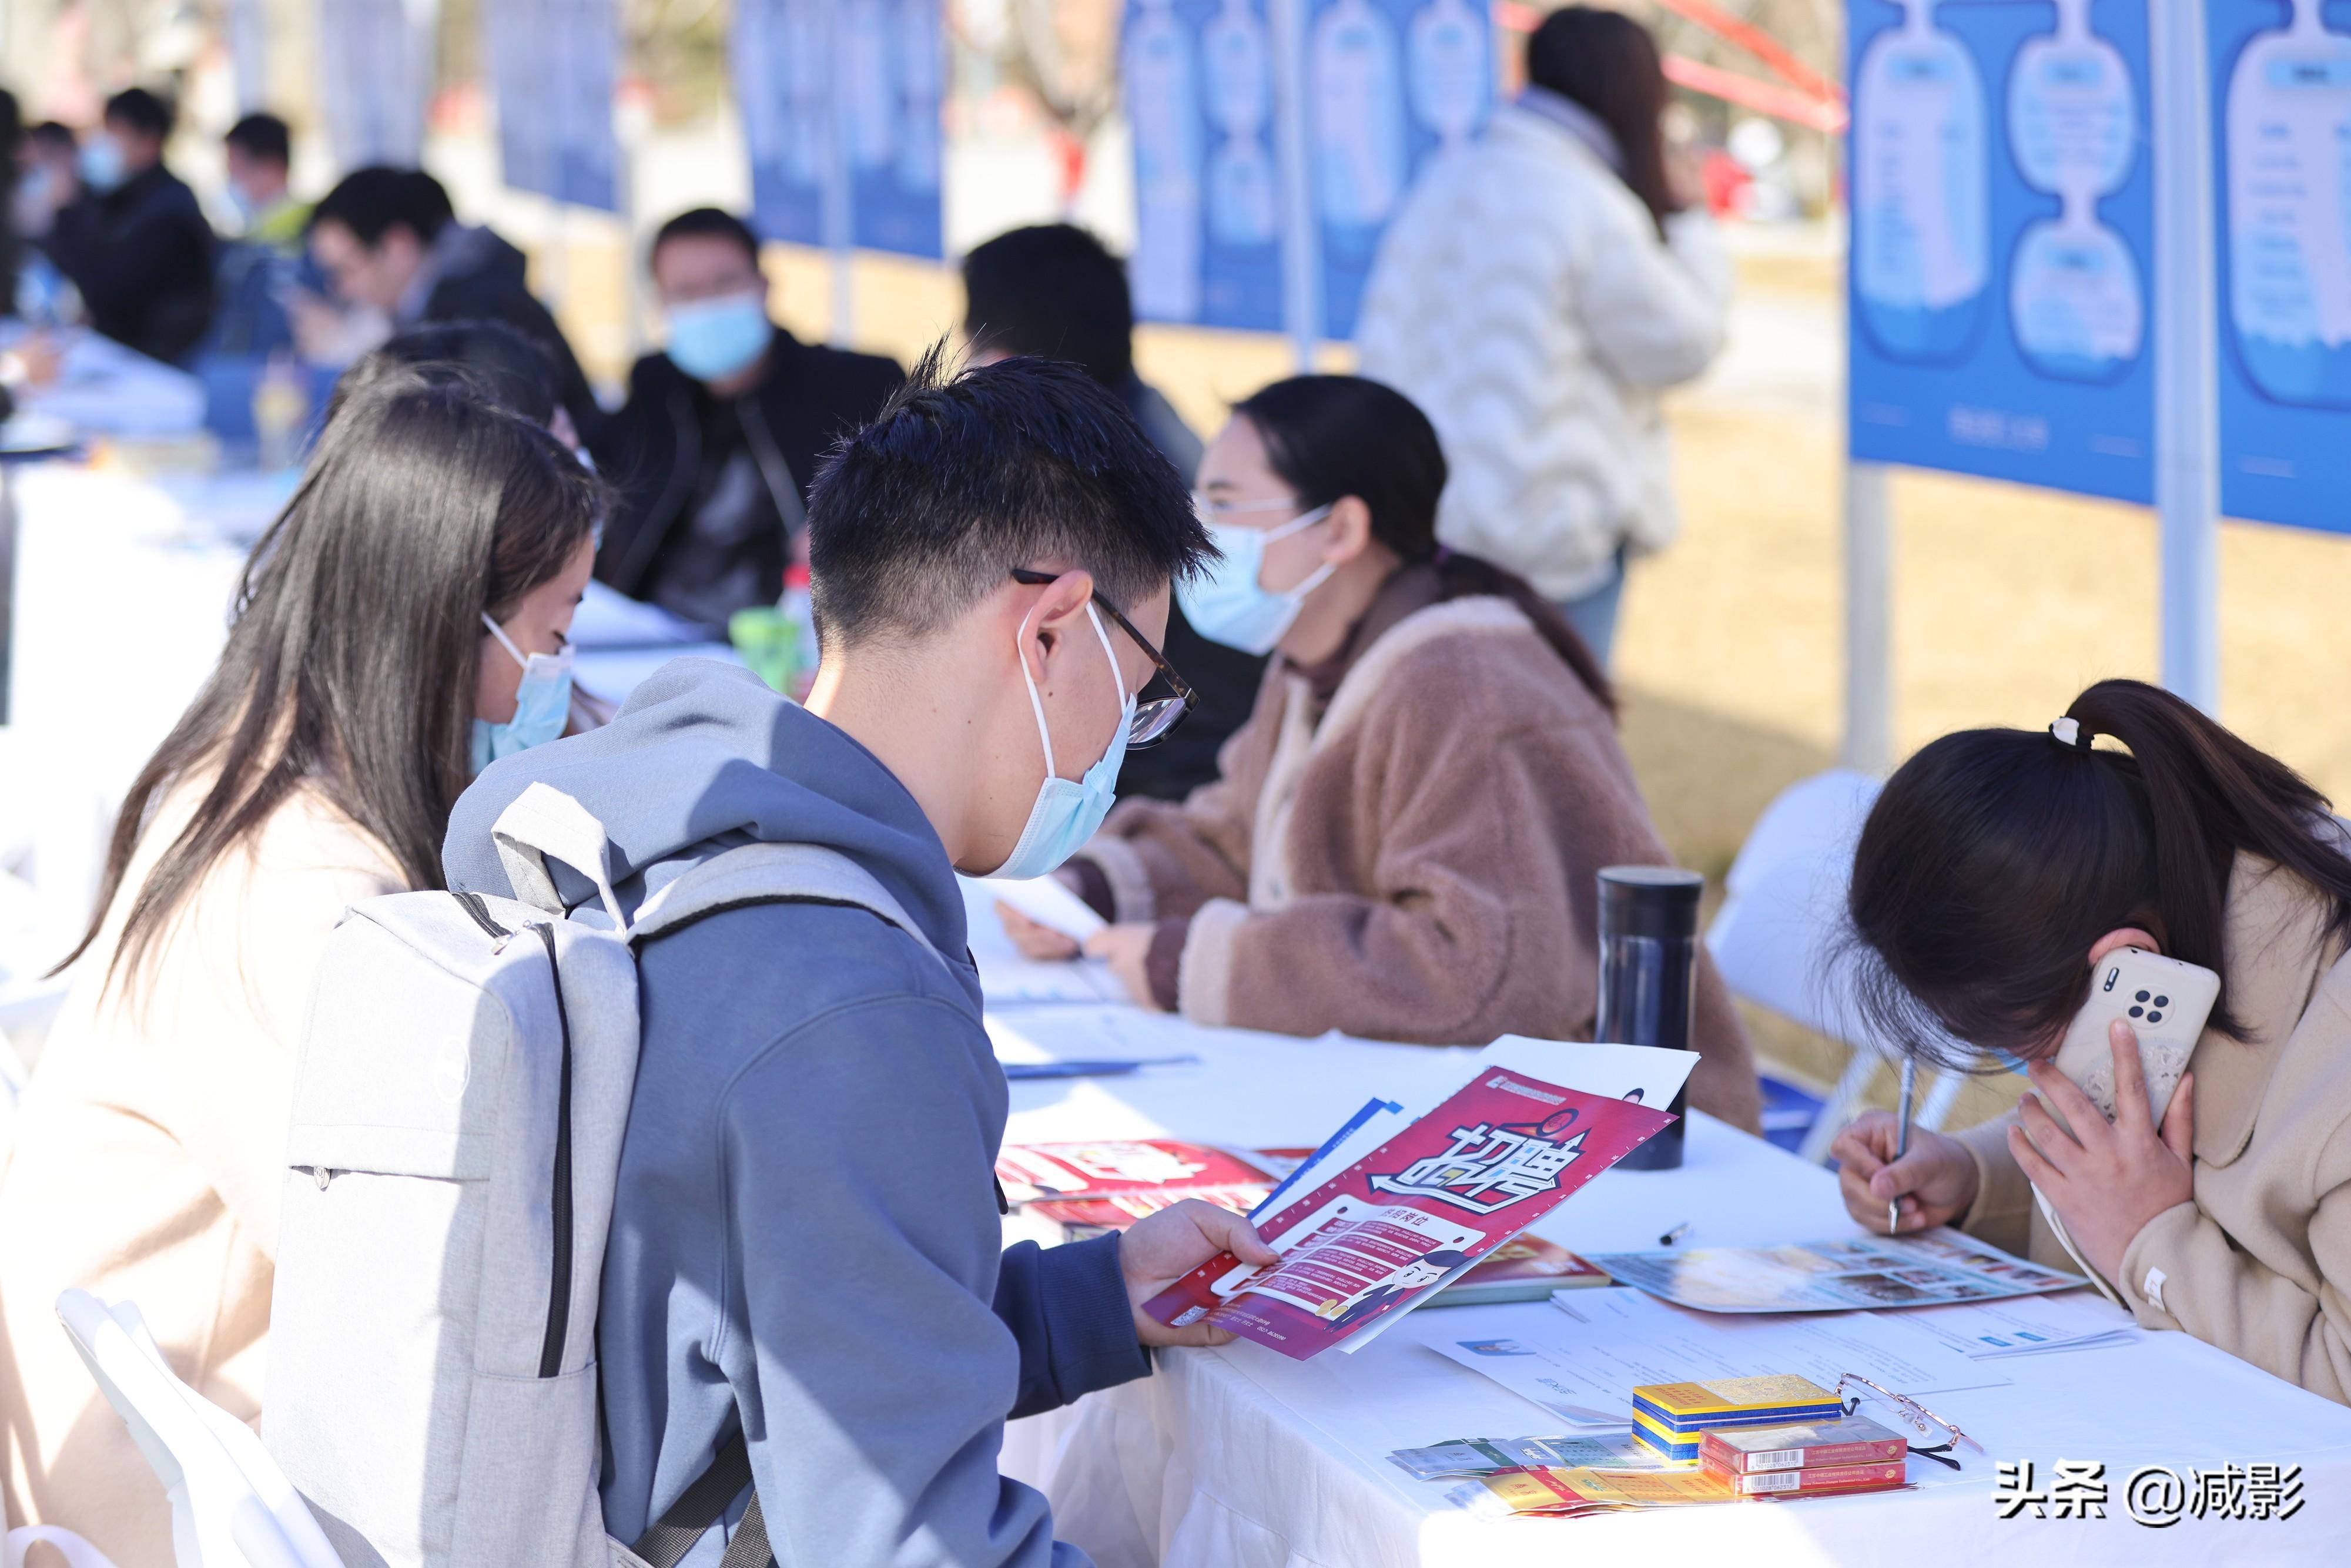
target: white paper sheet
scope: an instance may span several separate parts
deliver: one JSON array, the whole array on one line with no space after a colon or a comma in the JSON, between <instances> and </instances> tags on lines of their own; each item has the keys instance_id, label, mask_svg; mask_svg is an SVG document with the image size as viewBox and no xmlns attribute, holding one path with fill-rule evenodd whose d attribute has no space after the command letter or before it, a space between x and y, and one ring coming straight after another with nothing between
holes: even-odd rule
<instances>
[{"instance_id":1,"label":"white paper sheet","mask_svg":"<svg viewBox=\"0 0 2351 1568\"><path fill-rule=\"evenodd\" d=\"M1447 1358L1518 1393L1560 1418L1581 1427L1620 1426L1627 1419L1634 1387L1647 1384L1792 1373L1834 1390L1842 1374L1856 1373L1892 1391L1917 1396L2009 1385L2011 1377L1877 1313L1849 1313L1804 1318L1735 1318L1681 1310L1631 1289L1565 1291L1553 1298L1554 1319L1533 1315L1508 1339L1458 1339L1442 1333L1442 1317L1420 1328L1424 1343Z\"/></svg>"},{"instance_id":2,"label":"white paper sheet","mask_svg":"<svg viewBox=\"0 0 2351 1568\"><path fill-rule=\"evenodd\" d=\"M2018 1299L1887 1314L1893 1321L1980 1362L2077 1350L2109 1348L2136 1342L2141 1336L2130 1316L2092 1293L2077 1292L2062 1296Z\"/></svg>"},{"instance_id":3,"label":"white paper sheet","mask_svg":"<svg viewBox=\"0 0 2351 1568\"><path fill-rule=\"evenodd\" d=\"M1082 944L1108 925L1100 915L1058 879L1050 876L1031 879L987 878L967 879L989 898L1005 904L1037 923ZM967 905L972 901L967 892Z\"/></svg>"}]
</instances>

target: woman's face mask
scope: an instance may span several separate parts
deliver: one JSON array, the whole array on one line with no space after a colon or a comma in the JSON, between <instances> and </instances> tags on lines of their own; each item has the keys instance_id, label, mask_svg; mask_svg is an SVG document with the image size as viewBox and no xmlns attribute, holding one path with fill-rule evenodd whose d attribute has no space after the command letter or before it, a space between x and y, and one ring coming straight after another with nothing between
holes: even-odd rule
<instances>
[{"instance_id":1,"label":"woman's face mask","mask_svg":"<svg viewBox=\"0 0 2351 1568\"><path fill-rule=\"evenodd\" d=\"M1025 880L1048 874L1064 862L1096 832L1115 799L1115 783L1125 755L1136 705L1134 695L1125 692L1115 653L1099 616L1090 603L1087 613L1111 666L1113 686L1123 697L1119 719L1104 755L1076 781L1058 778L1053 748L1041 699L1026 657L1026 624L1015 645L1042 745L1045 776L1019 837L1008 859L989 875Z\"/></svg>"},{"instance_id":2,"label":"woman's face mask","mask_svg":"<svg viewBox=\"0 0 2351 1568\"><path fill-rule=\"evenodd\" d=\"M573 650L568 645L556 654L523 654L502 628L485 612L482 622L504 650L523 668L513 716L501 724L475 718L472 729L473 770L477 777L493 761L560 737L568 722L571 698Z\"/></svg>"},{"instance_id":3,"label":"woman's face mask","mask_svg":"<svg viewBox=\"0 0 2351 1568\"><path fill-rule=\"evenodd\" d=\"M1205 528L1221 553L1221 559L1206 571L1183 580L1176 591L1185 616L1201 636L1259 656L1271 652L1294 623L1308 597L1334 573L1335 566L1326 560L1298 585L1282 591L1267 590L1259 581L1266 546L1326 521L1332 507L1328 505L1313 508L1274 528L1261 529L1218 519L1216 508L1202 501L1199 509ZM1221 507L1223 511L1288 508L1290 502L1240 504Z\"/></svg>"}]
</instances>

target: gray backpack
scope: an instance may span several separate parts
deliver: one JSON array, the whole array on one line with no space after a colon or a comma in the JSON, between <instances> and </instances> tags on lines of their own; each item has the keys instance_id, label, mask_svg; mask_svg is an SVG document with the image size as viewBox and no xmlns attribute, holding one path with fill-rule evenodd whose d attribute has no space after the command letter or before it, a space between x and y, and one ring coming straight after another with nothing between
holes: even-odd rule
<instances>
[{"instance_id":1,"label":"gray backpack","mask_svg":"<svg viewBox=\"0 0 2351 1568\"><path fill-rule=\"evenodd\" d=\"M350 1568L591 1568L674 1564L749 1485L748 1456L738 1434L663 1521L627 1546L605 1536L599 1501L600 1436L595 1327L601 1266L639 1050L636 946L717 912L764 902L820 902L863 908L936 949L888 893L854 862L817 846L758 843L724 852L687 873L622 920L603 825L569 796L537 782L498 818L493 837L517 899L421 891L357 904L330 937L313 993L298 1062L273 1307L262 1437ZM725 1552L726 1568L771 1563L756 1497ZM603 918L572 919L549 871L554 860L594 883Z\"/></svg>"}]
</instances>

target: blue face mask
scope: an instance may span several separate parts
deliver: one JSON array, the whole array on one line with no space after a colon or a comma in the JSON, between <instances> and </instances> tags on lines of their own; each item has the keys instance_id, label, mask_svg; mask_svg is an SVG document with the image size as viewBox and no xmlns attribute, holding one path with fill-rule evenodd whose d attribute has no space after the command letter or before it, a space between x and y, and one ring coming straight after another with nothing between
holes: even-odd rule
<instances>
[{"instance_id":1,"label":"blue face mask","mask_svg":"<svg viewBox=\"0 0 2351 1568\"><path fill-rule=\"evenodd\" d=\"M665 352L681 371L699 382L723 381L749 368L767 349L773 336L763 295L745 294L676 305L668 310L670 332Z\"/></svg>"},{"instance_id":2,"label":"blue face mask","mask_svg":"<svg viewBox=\"0 0 2351 1568\"><path fill-rule=\"evenodd\" d=\"M83 183L101 194L111 191L122 184L128 172L120 145L110 136L102 134L93 138L79 148L78 155L78 172Z\"/></svg>"},{"instance_id":3,"label":"blue face mask","mask_svg":"<svg viewBox=\"0 0 2351 1568\"><path fill-rule=\"evenodd\" d=\"M1128 747L1128 737L1136 705L1134 695L1125 693L1113 651L1100 619L1090 603L1088 614L1111 664L1113 682L1123 696L1118 724L1105 755L1076 782L1058 777L1042 703L1025 655L1025 630L1016 648L1042 742L1046 773L1021 834L1008 858L989 875L1023 880L1051 873L1086 842L1100 827L1115 799L1115 782Z\"/></svg>"},{"instance_id":4,"label":"blue face mask","mask_svg":"<svg viewBox=\"0 0 2351 1568\"><path fill-rule=\"evenodd\" d=\"M1270 653L1295 621L1307 597L1336 570L1327 561L1295 587L1282 591L1267 590L1259 583L1266 546L1325 520L1332 508L1327 504L1269 531L1217 521L1204 515L1204 527L1222 556L1207 571L1180 581L1176 592L1186 620L1204 637L1254 655Z\"/></svg>"},{"instance_id":5,"label":"blue face mask","mask_svg":"<svg viewBox=\"0 0 2351 1568\"><path fill-rule=\"evenodd\" d=\"M514 716L507 721L494 724L476 717L472 726L472 754L474 771L477 777L491 762L560 737L570 715L572 650L567 645L560 653L524 655L500 627L485 613L482 619L490 632L523 669Z\"/></svg>"}]
</instances>

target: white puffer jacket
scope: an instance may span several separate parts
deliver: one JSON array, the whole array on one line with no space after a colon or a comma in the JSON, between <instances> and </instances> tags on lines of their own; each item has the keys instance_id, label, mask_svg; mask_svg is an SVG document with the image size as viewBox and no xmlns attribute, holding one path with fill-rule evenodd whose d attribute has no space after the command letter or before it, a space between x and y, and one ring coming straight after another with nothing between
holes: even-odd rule
<instances>
[{"instance_id":1,"label":"white puffer jacket","mask_svg":"<svg viewBox=\"0 0 2351 1568\"><path fill-rule=\"evenodd\" d=\"M1620 542L1637 554L1663 548L1679 528L1658 392L1703 372L1720 347L1730 282L1729 262L1713 224L1698 210L1675 215L1663 243L1648 211L1584 140L1541 113L1514 104L1499 108L1481 140L1426 169L1383 242L1366 293L1358 334L1361 372L1408 394L1435 423L1451 468L1437 528L1445 543L1520 573L1549 599L1572 600L1605 584Z\"/></svg>"}]
</instances>

